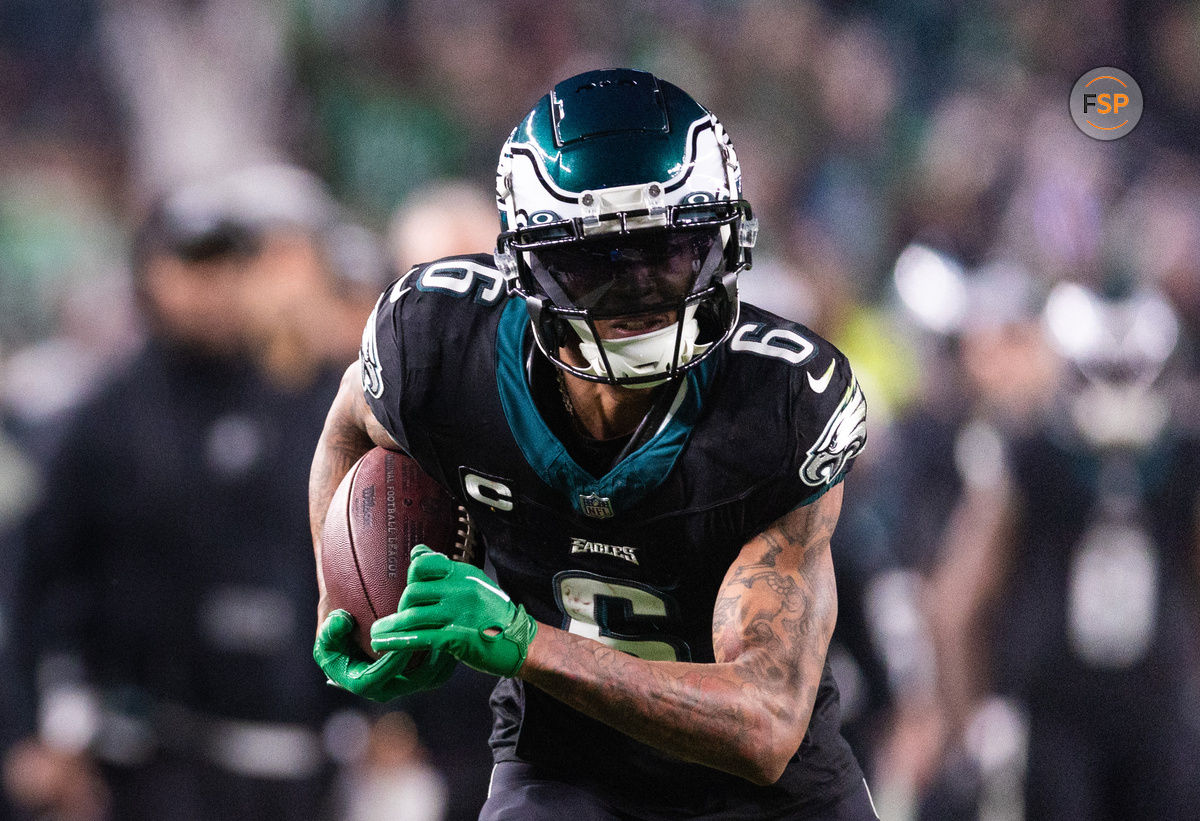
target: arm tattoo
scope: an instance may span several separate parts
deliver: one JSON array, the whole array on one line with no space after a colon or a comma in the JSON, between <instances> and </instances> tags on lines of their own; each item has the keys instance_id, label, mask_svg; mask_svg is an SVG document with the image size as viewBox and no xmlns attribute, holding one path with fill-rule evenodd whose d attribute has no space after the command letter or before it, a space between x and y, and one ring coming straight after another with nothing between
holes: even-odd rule
<instances>
[{"instance_id":1,"label":"arm tattoo","mask_svg":"<svg viewBox=\"0 0 1200 821\"><path fill-rule=\"evenodd\" d=\"M683 758L739 773L747 746L764 740L787 756L795 752L807 728L824 667L825 655L836 617L836 594L828 545L840 507L840 487L817 502L789 513L747 544L727 573L713 610L713 636L716 664L644 661L594 641L553 629L540 630L522 676L566 703L642 741Z\"/></svg>"}]
</instances>

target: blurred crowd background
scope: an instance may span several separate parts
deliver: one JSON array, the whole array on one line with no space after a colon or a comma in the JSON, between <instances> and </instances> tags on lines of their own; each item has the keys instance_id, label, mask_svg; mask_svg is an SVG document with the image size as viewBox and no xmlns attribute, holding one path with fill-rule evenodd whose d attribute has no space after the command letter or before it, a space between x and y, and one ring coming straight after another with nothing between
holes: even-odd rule
<instances>
[{"instance_id":1,"label":"blurred crowd background","mask_svg":"<svg viewBox=\"0 0 1200 821\"><path fill-rule=\"evenodd\" d=\"M885 819L1193 819L1200 800L1200 3L1177 0L865 0L835 3L812 0L438 0L4 0L0 9L0 740L5 750L3 819L202 818L473 819L488 783L486 680L461 670L445 689L374 710L328 689L309 656L315 595L304 507L307 459L376 293L411 264L451 253L489 250L498 229L492 194L497 150L521 116L562 77L617 64L646 69L683 87L722 118L743 163L745 192L762 224L754 268L742 278L744 298L810 325L848 353L870 401L870 442L850 480L834 548L842 603L830 659L842 690L845 723ZM1129 71L1145 93L1145 116L1130 136L1109 143L1088 139L1071 122L1067 95L1081 73L1106 64Z\"/></svg>"}]
</instances>

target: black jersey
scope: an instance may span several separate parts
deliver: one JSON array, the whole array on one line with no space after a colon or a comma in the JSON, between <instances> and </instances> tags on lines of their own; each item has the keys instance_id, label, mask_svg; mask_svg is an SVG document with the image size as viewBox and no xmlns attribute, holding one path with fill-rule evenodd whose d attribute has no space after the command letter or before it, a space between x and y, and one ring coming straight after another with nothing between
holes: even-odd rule
<instances>
[{"instance_id":1,"label":"black jersey","mask_svg":"<svg viewBox=\"0 0 1200 821\"><path fill-rule=\"evenodd\" d=\"M806 328L745 304L728 344L664 389L671 397L656 430L601 477L579 467L539 412L529 383L532 344L524 302L508 298L503 280L487 256L450 258L415 268L384 292L366 328L361 358L365 394L374 414L399 444L466 506L500 583L534 618L648 659L712 662L711 614L722 577L745 543L786 512L814 500L842 479L865 441L865 402L844 355ZM492 744L498 760L518 759L560 768L565 778L619 785L641 813L706 813L716 817L791 817L798 809L835 800L863 778L839 731L838 691L826 666L807 735L779 783L766 788L657 751L575 711L522 681L501 679L492 698L495 720Z\"/></svg>"}]
</instances>

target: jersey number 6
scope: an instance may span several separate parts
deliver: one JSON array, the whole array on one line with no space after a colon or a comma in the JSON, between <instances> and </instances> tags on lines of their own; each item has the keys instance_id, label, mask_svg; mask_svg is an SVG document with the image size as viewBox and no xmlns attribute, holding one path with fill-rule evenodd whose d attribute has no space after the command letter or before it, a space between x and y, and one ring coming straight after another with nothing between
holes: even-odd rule
<instances>
[{"instance_id":1,"label":"jersey number 6","mask_svg":"<svg viewBox=\"0 0 1200 821\"><path fill-rule=\"evenodd\" d=\"M762 323L748 323L740 326L733 334L729 346L732 351L741 351L781 359L792 365L799 365L805 363L815 355L816 349L813 343L799 334L785 328L771 328Z\"/></svg>"},{"instance_id":2,"label":"jersey number 6","mask_svg":"<svg viewBox=\"0 0 1200 821\"><path fill-rule=\"evenodd\" d=\"M563 571L554 576L556 602L565 618L563 629L595 640L614 648L646 660L690 661L690 650L683 640L657 631L671 619L669 601L660 593L646 586L581 571Z\"/></svg>"}]
</instances>

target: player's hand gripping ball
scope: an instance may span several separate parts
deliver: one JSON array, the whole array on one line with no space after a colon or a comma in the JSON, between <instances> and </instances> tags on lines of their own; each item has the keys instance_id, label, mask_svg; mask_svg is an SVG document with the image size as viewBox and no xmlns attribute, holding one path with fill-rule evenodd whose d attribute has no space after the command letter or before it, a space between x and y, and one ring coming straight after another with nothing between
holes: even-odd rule
<instances>
[{"instance_id":1,"label":"player's hand gripping ball","mask_svg":"<svg viewBox=\"0 0 1200 821\"><path fill-rule=\"evenodd\" d=\"M407 586L401 597L397 614L378 619L371 630L372 646L376 652L402 652L416 648L429 648L431 654L448 653L475 669L495 675L509 677L521 670L538 624L484 573L473 565L452 560L419 544L412 553Z\"/></svg>"},{"instance_id":2,"label":"player's hand gripping ball","mask_svg":"<svg viewBox=\"0 0 1200 821\"><path fill-rule=\"evenodd\" d=\"M446 552L456 547L460 522L455 500L407 454L374 447L355 463L341 481L330 502L322 532L320 557L325 593L330 609L345 609L354 619L353 635L363 656L372 656L369 629L378 617L395 613L407 579L410 551L418 544L427 544Z\"/></svg>"},{"instance_id":3,"label":"player's hand gripping ball","mask_svg":"<svg viewBox=\"0 0 1200 821\"><path fill-rule=\"evenodd\" d=\"M449 653L404 650L377 657L370 647L369 630L378 616L394 613L406 583L410 549L422 541L448 549L457 545L459 522L455 501L407 455L375 447L364 455L343 478L330 503L321 539L321 565L326 597L333 610L320 627L312 655L332 683L367 698L383 702L411 692L437 687L450 676L456 661Z\"/></svg>"},{"instance_id":4,"label":"player's hand gripping ball","mask_svg":"<svg viewBox=\"0 0 1200 821\"><path fill-rule=\"evenodd\" d=\"M457 661L452 655L438 650L419 654L409 651L387 652L374 661L363 659L353 635L355 624L353 617L346 611L341 609L332 611L320 627L313 652L314 659L332 684L360 696L382 703L418 691L436 688L445 682L452 673Z\"/></svg>"}]
</instances>

